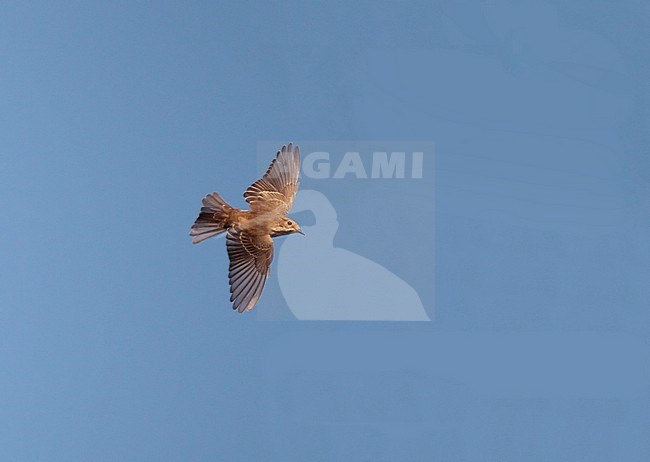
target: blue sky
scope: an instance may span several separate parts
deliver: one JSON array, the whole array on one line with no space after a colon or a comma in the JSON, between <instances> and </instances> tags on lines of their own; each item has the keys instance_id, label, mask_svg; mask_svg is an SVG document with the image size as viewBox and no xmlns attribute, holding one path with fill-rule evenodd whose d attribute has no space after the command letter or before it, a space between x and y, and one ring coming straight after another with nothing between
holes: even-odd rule
<instances>
[{"instance_id":1,"label":"blue sky","mask_svg":"<svg viewBox=\"0 0 650 462\"><path fill-rule=\"evenodd\" d=\"M518 461L523 460L648 460L648 353L650 147L648 6L639 2L586 2L458 3L437 2L412 3L343 2L99 4L5 3L0 9L0 209L0 366L0 460L374 460ZM262 300L274 315L236 316L227 302L223 240L193 248L187 235L202 196L217 189L236 205L244 205L240 195L259 170L257 143L270 140L422 141L435 143L435 184L427 217L435 223L433 264L424 268L400 264L400 276L433 289L423 299L436 318L426 323L292 321L273 277ZM339 244L389 266L404 230L366 212L359 219L339 212ZM330 190L332 203L351 202L350 189ZM384 229L367 240L357 237L363 226Z\"/></svg>"}]
</instances>

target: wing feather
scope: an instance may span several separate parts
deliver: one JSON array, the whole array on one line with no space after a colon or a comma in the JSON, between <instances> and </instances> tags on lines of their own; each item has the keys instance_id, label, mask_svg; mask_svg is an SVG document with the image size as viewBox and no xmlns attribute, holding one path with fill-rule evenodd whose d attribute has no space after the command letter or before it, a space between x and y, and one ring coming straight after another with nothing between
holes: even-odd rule
<instances>
[{"instance_id":1,"label":"wing feather","mask_svg":"<svg viewBox=\"0 0 650 462\"><path fill-rule=\"evenodd\" d=\"M299 186L300 162L300 148L290 143L280 150L272 161L264 176L251 185L244 193L244 197L251 207L251 211L258 212L268 212L272 211L283 215L288 213L291 207Z\"/></svg>"},{"instance_id":2,"label":"wing feather","mask_svg":"<svg viewBox=\"0 0 650 462\"><path fill-rule=\"evenodd\" d=\"M231 228L228 232L226 238L227 251L230 259L229 272L229 279L231 296L230 300L233 304L233 308L240 313L246 310L251 310L255 305L260 297L269 274L270 267L273 256L273 242L269 235L253 235L237 228Z\"/></svg>"}]
</instances>

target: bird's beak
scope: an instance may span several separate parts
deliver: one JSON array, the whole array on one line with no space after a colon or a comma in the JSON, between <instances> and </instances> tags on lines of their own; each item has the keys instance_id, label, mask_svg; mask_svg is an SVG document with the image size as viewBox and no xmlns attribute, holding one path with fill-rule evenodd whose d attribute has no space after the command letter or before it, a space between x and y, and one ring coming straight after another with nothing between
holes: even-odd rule
<instances>
[{"instance_id":1,"label":"bird's beak","mask_svg":"<svg viewBox=\"0 0 650 462\"><path fill-rule=\"evenodd\" d=\"M300 233L301 235L305 235L305 233L299 228L296 232Z\"/></svg>"}]
</instances>

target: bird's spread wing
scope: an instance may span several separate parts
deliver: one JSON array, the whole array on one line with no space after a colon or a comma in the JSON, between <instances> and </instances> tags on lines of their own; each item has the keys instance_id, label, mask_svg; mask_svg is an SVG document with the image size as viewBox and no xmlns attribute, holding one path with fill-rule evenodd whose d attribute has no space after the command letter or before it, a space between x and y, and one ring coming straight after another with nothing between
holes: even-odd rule
<instances>
[{"instance_id":1,"label":"bird's spread wing","mask_svg":"<svg viewBox=\"0 0 650 462\"><path fill-rule=\"evenodd\" d=\"M226 244L230 262L229 269L229 279L231 296L230 300L233 304L233 308L240 313L253 308L259 299L270 271L270 267L273 256L273 241L269 235L254 235L236 228L232 228L227 232Z\"/></svg>"},{"instance_id":2,"label":"bird's spread wing","mask_svg":"<svg viewBox=\"0 0 650 462\"><path fill-rule=\"evenodd\" d=\"M282 214L288 214L299 186L300 160L300 148L289 143L289 146L283 146L271 163L265 175L249 187L244 194L244 197L251 207L251 211L261 213L268 212Z\"/></svg>"}]
</instances>

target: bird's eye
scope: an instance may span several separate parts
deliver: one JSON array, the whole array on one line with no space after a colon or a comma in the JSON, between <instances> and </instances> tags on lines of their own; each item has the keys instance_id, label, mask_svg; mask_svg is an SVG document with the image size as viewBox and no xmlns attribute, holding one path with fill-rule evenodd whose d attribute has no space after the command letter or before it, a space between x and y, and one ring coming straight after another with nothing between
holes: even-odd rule
<instances>
[{"instance_id":1,"label":"bird's eye","mask_svg":"<svg viewBox=\"0 0 650 462\"><path fill-rule=\"evenodd\" d=\"M292 221L288 221L287 224L289 226L293 225L292 224Z\"/></svg>"}]
</instances>

